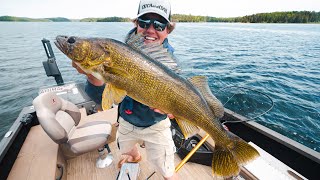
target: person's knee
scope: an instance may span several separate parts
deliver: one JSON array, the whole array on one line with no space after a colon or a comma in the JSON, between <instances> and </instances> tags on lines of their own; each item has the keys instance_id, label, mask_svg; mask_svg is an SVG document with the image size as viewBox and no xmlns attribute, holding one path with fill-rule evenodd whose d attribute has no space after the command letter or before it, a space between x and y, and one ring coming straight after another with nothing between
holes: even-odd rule
<instances>
[{"instance_id":1,"label":"person's knee","mask_svg":"<svg viewBox=\"0 0 320 180\"><path fill-rule=\"evenodd\" d=\"M163 177L168 177L168 178L174 175L174 169L175 171L174 162L174 150L165 146L161 148L160 147L156 150L154 149L150 149L149 148L150 152L148 152L148 156L149 162L150 160L155 167L155 168L158 173L162 174ZM147 145L146 147L148 147Z\"/></svg>"}]
</instances>

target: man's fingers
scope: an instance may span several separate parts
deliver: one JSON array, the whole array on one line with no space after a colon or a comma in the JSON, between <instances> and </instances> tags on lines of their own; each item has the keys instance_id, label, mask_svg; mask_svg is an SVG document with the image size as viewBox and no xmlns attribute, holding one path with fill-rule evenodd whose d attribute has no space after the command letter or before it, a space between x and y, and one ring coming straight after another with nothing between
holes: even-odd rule
<instances>
[{"instance_id":1,"label":"man's fingers","mask_svg":"<svg viewBox=\"0 0 320 180\"><path fill-rule=\"evenodd\" d=\"M72 61L72 67L74 67L78 72L82 74L86 74L76 63Z\"/></svg>"},{"instance_id":2,"label":"man's fingers","mask_svg":"<svg viewBox=\"0 0 320 180\"><path fill-rule=\"evenodd\" d=\"M170 119L174 119L175 118L173 114L167 114L168 118Z\"/></svg>"},{"instance_id":3,"label":"man's fingers","mask_svg":"<svg viewBox=\"0 0 320 180\"><path fill-rule=\"evenodd\" d=\"M73 67L81 74L83 74L87 76L88 77L88 81L92 84L96 86L100 86L104 85L104 81L98 79L93 76L94 75L88 74L79 67L76 63L72 61L72 67Z\"/></svg>"},{"instance_id":4,"label":"man's fingers","mask_svg":"<svg viewBox=\"0 0 320 180\"><path fill-rule=\"evenodd\" d=\"M86 74L88 78L88 81L92 84L96 86L102 86L104 83L105 82L96 78L92 75L90 74Z\"/></svg>"},{"instance_id":5,"label":"man's fingers","mask_svg":"<svg viewBox=\"0 0 320 180\"><path fill-rule=\"evenodd\" d=\"M154 110L154 112L155 112L162 114L166 114L160 110L155 108L150 108Z\"/></svg>"},{"instance_id":6,"label":"man's fingers","mask_svg":"<svg viewBox=\"0 0 320 180\"><path fill-rule=\"evenodd\" d=\"M155 110L153 111L161 114L165 114L167 113L165 113L162 111L158 109L150 107L150 109ZM169 119L174 119L175 118L173 114L168 114L167 115Z\"/></svg>"},{"instance_id":7,"label":"man's fingers","mask_svg":"<svg viewBox=\"0 0 320 180\"><path fill-rule=\"evenodd\" d=\"M72 67L76 68L77 66L72 60Z\"/></svg>"}]
</instances>

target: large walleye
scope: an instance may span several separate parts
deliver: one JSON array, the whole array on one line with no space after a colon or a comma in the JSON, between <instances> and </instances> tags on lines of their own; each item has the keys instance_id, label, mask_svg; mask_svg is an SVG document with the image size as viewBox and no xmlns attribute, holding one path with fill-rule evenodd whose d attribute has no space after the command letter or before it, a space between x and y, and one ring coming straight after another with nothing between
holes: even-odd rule
<instances>
[{"instance_id":1,"label":"large walleye","mask_svg":"<svg viewBox=\"0 0 320 180\"><path fill-rule=\"evenodd\" d=\"M197 126L203 129L212 137L215 142L212 164L213 175L227 177L237 175L240 170L240 166L260 155L254 148L241 139L224 130L218 119L223 113L223 107L219 102L212 94L208 86L206 77L198 76L186 80L161 63L162 62L173 62L172 58L168 52L160 45L152 43L144 45L141 35L130 38L127 44L112 39L100 38L86 38L61 36L57 36L55 43L59 49L84 70L107 83L106 88L104 91L102 105L104 109L110 108L113 103L120 103L126 95L148 106L157 108L167 113L173 114L178 122L185 136L189 136L197 130Z\"/></svg>"}]
</instances>

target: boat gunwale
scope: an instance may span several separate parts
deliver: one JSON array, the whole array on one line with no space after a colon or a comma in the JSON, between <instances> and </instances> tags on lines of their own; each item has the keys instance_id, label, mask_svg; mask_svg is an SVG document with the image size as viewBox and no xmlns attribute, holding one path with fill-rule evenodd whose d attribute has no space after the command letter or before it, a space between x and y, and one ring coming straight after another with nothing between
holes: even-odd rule
<instances>
[{"instance_id":1,"label":"boat gunwale","mask_svg":"<svg viewBox=\"0 0 320 180\"><path fill-rule=\"evenodd\" d=\"M304 145L285 136L273 130L254 121L251 121L247 118L230 110L225 108L225 113L230 116L238 120L243 121L242 124L243 124L256 131L278 142L279 143L284 145L290 149L291 149L297 152L302 155L307 157L312 160L320 164L320 153Z\"/></svg>"}]
</instances>

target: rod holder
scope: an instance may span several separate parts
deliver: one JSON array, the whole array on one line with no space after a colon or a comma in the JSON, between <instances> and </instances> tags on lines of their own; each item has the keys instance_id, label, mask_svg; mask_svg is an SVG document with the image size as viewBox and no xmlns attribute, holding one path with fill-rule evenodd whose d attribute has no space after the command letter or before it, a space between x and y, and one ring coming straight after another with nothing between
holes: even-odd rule
<instances>
[{"instance_id":1,"label":"rod holder","mask_svg":"<svg viewBox=\"0 0 320 180\"><path fill-rule=\"evenodd\" d=\"M43 45L48 59L47 61L43 61L43 65L47 76L49 77L52 76L54 77L57 84L58 85L64 85L64 82L62 76L56 63L55 57L51 46L50 41L44 38L44 39L41 40Z\"/></svg>"}]
</instances>

